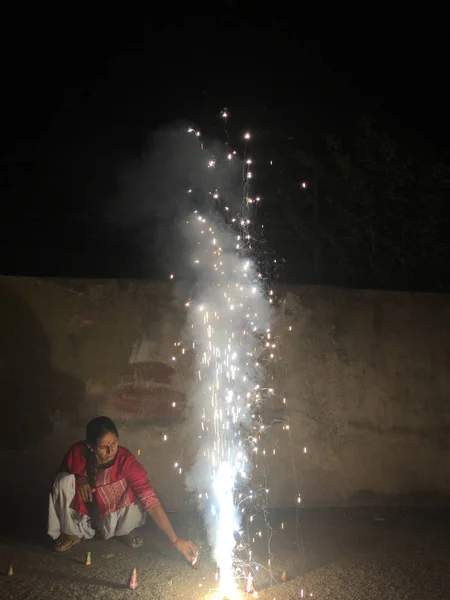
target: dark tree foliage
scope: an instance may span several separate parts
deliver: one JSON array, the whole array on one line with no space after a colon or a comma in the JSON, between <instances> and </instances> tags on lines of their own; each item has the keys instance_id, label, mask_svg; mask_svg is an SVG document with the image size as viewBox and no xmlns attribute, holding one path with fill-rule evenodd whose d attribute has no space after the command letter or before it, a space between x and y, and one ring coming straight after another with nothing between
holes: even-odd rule
<instances>
[{"instance_id":1,"label":"dark tree foliage","mask_svg":"<svg viewBox=\"0 0 450 600\"><path fill-rule=\"evenodd\" d=\"M283 191L284 201L279 201L279 209L283 208L283 227L286 239L290 240L286 252L289 264L294 260L297 268L306 280L310 282L398 289L450 290L450 237L449 220L450 166L432 156L420 156L399 147L388 133L379 129L371 118L359 123L355 133L346 137L329 135L320 151L314 154L298 150L292 155L294 179Z\"/></svg>"}]
</instances>

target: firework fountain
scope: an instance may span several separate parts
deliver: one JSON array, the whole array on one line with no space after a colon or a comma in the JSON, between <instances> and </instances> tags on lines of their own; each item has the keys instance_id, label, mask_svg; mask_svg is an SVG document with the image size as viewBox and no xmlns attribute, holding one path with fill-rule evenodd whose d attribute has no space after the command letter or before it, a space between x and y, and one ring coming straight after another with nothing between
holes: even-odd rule
<instances>
[{"instance_id":1,"label":"firework fountain","mask_svg":"<svg viewBox=\"0 0 450 600\"><path fill-rule=\"evenodd\" d=\"M121 176L126 202L117 208L120 221L131 226L155 220L162 224L150 240L145 226L145 247L152 243L159 261L172 282L174 298L186 306L186 329L181 339L175 340L171 361L180 360L180 376L184 366L194 364L196 381L189 393L188 439L173 464L177 476L186 477L187 488L194 492L203 514L217 568L218 596L233 599L240 590L251 592L258 571L263 569L273 583L277 581L272 571L272 535L284 529L284 522L272 528L268 520L269 482L267 478L269 463L283 443L291 444L292 479L295 483L297 511L301 502L291 437L287 399L272 388L279 359L279 335L288 328L281 309L272 334L270 307L276 300L269 283L272 262L276 269L277 257L270 258L257 232L264 231L264 224L254 222L260 198L252 194L253 164L249 151L254 142L250 133L243 133L234 150L225 127L228 143L220 145L214 140L205 141L198 131L175 124L157 131L152 139L151 154L126 166ZM188 443L198 439L198 457L186 472L183 456ZM255 540L267 545L267 564L258 564L253 554ZM162 432L161 441L166 444L171 436ZM264 420L274 409L278 417ZM297 517L297 547L301 546ZM226 123L228 115L224 110L222 117ZM264 533L261 518L267 527ZM283 438L278 440L277 429Z\"/></svg>"},{"instance_id":2,"label":"firework fountain","mask_svg":"<svg viewBox=\"0 0 450 600\"><path fill-rule=\"evenodd\" d=\"M257 451L257 437L253 421L259 405L270 390L264 389L264 362L270 352L269 301L252 255L251 210L254 201L249 197L250 161L245 155L241 174L243 197L241 206L236 215L226 218L228 208L219 188L210 189L211 205L202 212L196 210L184 223L184 234L192 254L192 261L197 272L195 294L187 304L189 330L197 373L197 386L190 401L200 439L199 456L187 479L189 488L196 489L201 507L204 512L214 558L220 573L219 596L232 598L236 595L238 578L245 577L245 571L236 559L235 547L242 535L241 520L246 504L255 493L250 486L253 454ZM215 169L222 157L209 157L206 152L201 152L210 169ZM235 153L226 152L222 160L239 160ZM251 136L248 132L244 137L245 153ZM190 130L197 138L199 132Z\"/></svg>"}]
</instances>

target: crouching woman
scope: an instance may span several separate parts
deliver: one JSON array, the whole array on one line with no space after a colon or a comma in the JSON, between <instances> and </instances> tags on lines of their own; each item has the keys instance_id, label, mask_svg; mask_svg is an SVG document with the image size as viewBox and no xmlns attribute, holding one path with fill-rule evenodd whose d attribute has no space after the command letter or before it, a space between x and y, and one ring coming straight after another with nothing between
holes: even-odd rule
<instances>
[{"instance_id":1,"label":"crouching woman","mask_svg":"<svg viewBox=\"0 0 450 600\"><path fill-rule=\"evenodd\" d=\"M198 550L192 542L181 539L176 534L147 477L146 471L133 454L119 443L117 428L110 418L102 416L89 421L86 430L86 440L75 444L69 449L56 477L49 501L48 534L55 542L54 549L59 552L64 552L83 539L91 539L96 535L104 539L117 536L131 548L138 548L145 542L136 530L145 523L146 513L150 516L176 549L191 563L197 556Z\"/></svg>"}]
</instances>

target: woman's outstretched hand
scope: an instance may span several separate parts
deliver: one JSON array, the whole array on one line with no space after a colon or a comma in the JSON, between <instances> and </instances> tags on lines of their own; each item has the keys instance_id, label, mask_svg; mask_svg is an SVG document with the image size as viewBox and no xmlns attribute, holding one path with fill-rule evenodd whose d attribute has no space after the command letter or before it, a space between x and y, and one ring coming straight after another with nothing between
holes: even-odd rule
<instances>
[{"instance_id":1,"label":"woman's outstretched hand","mask_svg":"<svg viewBox=\"0 0 450 600\"><path fill-rule=\"evenodd\" d=\"M190 541L187 541L177 537L166 513L161 505L158 504L147 511L157 525L173 544L173 547L177 549L193 567L194 566L198 557L199 552L197 547Z\"/></svg>"},{"instance_id":2,"label":"woman's outstretched hand","mask_svg":"<svg viewBox=\"0 0 450 600\"><path fill-rule=\"evenodd\" d=\"M190 541L188 541L178 538L174 545L176 549L180 552L191 565L195 562L194 561L198 556L199 551L197 547Z\"/></svg>"}]
</instances>

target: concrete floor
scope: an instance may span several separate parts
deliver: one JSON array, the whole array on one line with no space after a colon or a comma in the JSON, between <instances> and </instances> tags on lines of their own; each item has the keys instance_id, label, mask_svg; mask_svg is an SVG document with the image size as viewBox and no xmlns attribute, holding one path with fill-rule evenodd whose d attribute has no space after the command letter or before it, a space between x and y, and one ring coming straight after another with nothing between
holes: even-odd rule
<instances>
[{"instance_id":1,"label":"concrete floor","mask_svg":"<svg viewBox=\"0 0 450 600\"><path fill-rule=\"evenodd\" d=\"M294 513L277 511L270 515L273 531L271 550L273 557L270 572L267 562L267 528L253 551L263 566L255 575L255 584L260 600L276 600L305 598L343 600L429 600L450 598L450 511L419 511L362 509L334 510L300 511L298 521ZM215 587L214 567L208 558L207 545L198 519L173 516L179 535L192 537L193 541L202 545L200 570L191 569L150 524L144 528L146 546L132 552L116 540L84 542L65 554L54 554L42 539L9 534L0 538L0 596L1 600L58 599L87 600L101 598L112 600L125 598L201 600ZM132 567L137 567L139 586L135 593L125 587ZM83 565L86 551L92 551L92 566ZM4 573L11 562L15 574L8 578ZM282 570L287 570L288 582L280 583Z\"/></svg>"}]
</instances>

